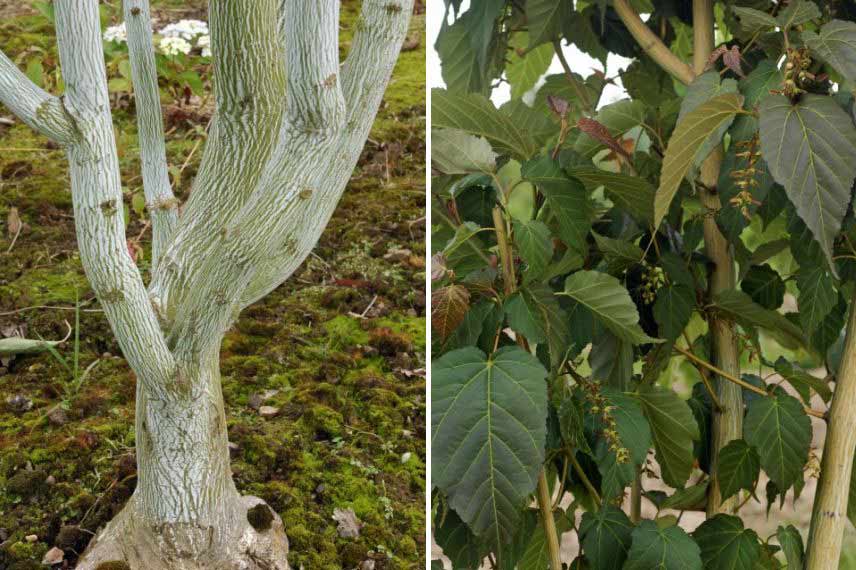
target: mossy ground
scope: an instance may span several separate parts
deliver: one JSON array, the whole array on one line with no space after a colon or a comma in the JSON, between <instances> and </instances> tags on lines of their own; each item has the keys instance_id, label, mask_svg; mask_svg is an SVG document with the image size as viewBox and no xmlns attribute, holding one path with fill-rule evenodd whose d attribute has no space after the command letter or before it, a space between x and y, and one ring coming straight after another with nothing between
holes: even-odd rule
<instances>
[{"instance_id":1,"label":"mossy ground","mask_svg":"<svg viewBox=\"0 0 856 570\"><path fill-rule=\"evenodd\" d=\"M424 568L425 418L425 379L410 372L424 367L424 163L424 17L416 15L410 37L419 44L403 53L367 147L339 208L312 256L285 285L246 311L224 340L221 363L236 484L242 492L262 497L283 517L291 544L291 565L320 570L353 568L366 558L376 559L376 568ZM97 529L118 511L135 487L133 407L135 381L86 282L77 256L64 155L20 123L0 127L0 330L23 326L30 337L63 337L75 312L48 308L21 310L33 306L70 307L78 296L88 312L80 313L80 367L99 361L76 393L70 386L70 375L51 354L19 357L0 369L0 558L0 569L36 567L47 549L59 544L71 565ZM48 75L54 72L56 57L51 23L26 5L0 0L0 46L26 69L29 58L39 56ZM204 113L188 107L183 114L167 112L169 162L173 169L178 196L186 196L202 153L193 151L205 124L192 119ZM132 104L116 96L115 121L127 201L141 185ZM164 20L204 16L204 2L170 2L152 2ZM352 508L364 525L358 539L339 538L332 516L334 508ZM148 234L144 219L130 208L128 237L142 235L140 268L147 274ZM342 7L343 49L347 48L356 19L358 0L345 0ZM11 250L5 220L14 206L26 225ZM275 418L263 419L252 406L267 390L279 390L263 404L280 408ZM45 415L64 400L69 404L66 423L51 422ZM26 412L5 401L17 395L34 404ZM71 362L74 347L69 340L58 351Z\"/></svg>"}]
</instances>

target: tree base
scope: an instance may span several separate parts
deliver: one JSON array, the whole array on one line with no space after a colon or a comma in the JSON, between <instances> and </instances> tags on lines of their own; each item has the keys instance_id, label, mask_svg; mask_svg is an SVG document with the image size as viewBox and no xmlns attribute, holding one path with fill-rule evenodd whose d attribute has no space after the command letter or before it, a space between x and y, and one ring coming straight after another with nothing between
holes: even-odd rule
<instances>
[{"instance_id":1,"label":"tree base","mask_svg":"<svg viewBox=\"0 0 856 570\"><path fill-rule=\"evenodd\" d=\"M289 570L287 559L289 548L282 519L257 497L236 495L233 499L224 499L223 516L219 523L204 526L188 523L147 524L137 510L136 497L132 497L120 513L94 538L76 566L77 570Z\"/></svg>"}]
</instances>

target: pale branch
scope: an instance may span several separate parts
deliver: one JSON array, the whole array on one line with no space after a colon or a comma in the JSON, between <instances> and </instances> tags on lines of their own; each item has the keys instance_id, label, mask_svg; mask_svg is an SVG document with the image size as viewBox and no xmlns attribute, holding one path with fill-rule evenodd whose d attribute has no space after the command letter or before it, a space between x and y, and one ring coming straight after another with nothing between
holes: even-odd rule
<instances>
[{"instance_id":1,"label":"pale branch","mask_svg":"<svg viewBox=\"0 0 856 570\"><path fill-rule=\"evenodd\" d=\"M643 50L659 65L670 74L685 84L691 83L695 76L693 69L672 52L654 32L650 30L630 4L629 0L613 0L613 6L616 12L631 34Z\"/></svg>"},{"instance_id":2,"label":"pale branch","mask_svg":"<svg viewBox=\"0 0 856 570\"><path fill-rule=\"evenodd\" d=\"M210 0L209 7L212 53L215 62L214 85L216 107L201 164L179 226L149 287L150 295L169 329L190 282L197 277L216 244L211 234L222 229L242 207L256 186L279 140L285 100L285 60L278 27L279 0Z\"/></svg>"},{"instance_id":3,"label":"pale branch","mask_svg":"<svg viewBox=\"0 0 856 570\"><path fill-rule=\"evenodd\" d=\"M0 52L0 101L13 113L29 126L59 144L67 145L77 137L73 122L66 112L61 99L46 92L33 83L4 53Z\"/></svg>"},{"instance_id":4,"label":"pale branch","mask_svg":"<svg viewBox=\"0 0 856 570\"><path fill-rule=\"evenodd\" d=\"M260 262L255 275L242 296L241 309L262 298L282 283L298 268L317 241L355 167L364 143L368 135L400 51L401 44L406 34L413 1L363 0L360 23L341 71L340 77L347 108L347 127L342 140L338 143L330 179L330 197L320 192L313 193L309 199L308 212L318 210L318 217L310 217L307 232L297 225L288 231L288 239L296 243L296 252L282 247Z\"/></svg>"},{"instance_id":5,"label":"pale branch","mask_svg":"<svg viewBox=\"0 0 856 570\"><path fill-rule=\"evenodd\" d=\"M134 91L140 150L142 175L145 198L152 222L152 268L155 272L162 253L168 244L178 222L178 205L172 191L167 164L162 114L152 34L149 0L124 0L124 16L127 33L130 64Z\"/></svg>"},{"instance_id":6,"label":"pale branch","mask_svg":"<svg viewBox=\"0 0 856 570\"><path fill-rule=\"evenodd\" d=\"M284 21L292 24L284 35L284 44L288 77L288 88L286 94L286 113L292 129L311 131L338 130L343 125L345 118L345 107L338 75L339 71L338 27L339 19L339 0L308 0L299 2L290 1L284 2Z\"/></svg>"},{"instance_id":7,"label":"pale branch","mask_svg":"<svg viewBox=\"0 0 856 570\"><path fill-rule=\"evenodd\" d=\"M838 569L844 532L847 525L849 495L852 484L854 453L856 445L856 415L852 412L856 406L856 294L850 300L848 323L845 334L843 351L835 378L836 384L827 418L827 430L823 448L820 475L814 502L806 551L806 568L813 570L833 570Z\"/></svg>"},{"instance_id":8,"label":"pale branch","mask_svg":"<svg viewBox=\"0 0 856 570\"><path fill-rule=\"evenodd\" d=\"M154 394L163 394L171 388L175 372L174 361L167 347L138 270L128 252L124 227L122 194L117 153L111 116L97 2L73 0L57 0L54 5L59 54L66 86L64 105L80 135L68 145L69 168L78 245L83 266L125 356L141 382Z\"/></svg>"},{"instance_id":9,"label":"pale branch","mask_svg":"<svg viewBox=\"0 0 856 570\"><path fill-rule=\"evenodd\" d=\"M332 214L357 163L406 35L413 0L392 1L364 1L360 26L352 44L352 50L342 70L342 85L348 105L348 125L334 135L330 132L306 132L284 126L282 139L251 198L220 234L215 250L198 279L189 285L187 304L181 307L172 336L180 359L204 352L219 344L222 334L240 309L253 279L261 279L253 290L270 290L292 273L311 251ZM267 269L270 260L282 261L283 265ZM210 299L221 299L226 305L218 307ZM180 331L198 331L193 339Z\"/></svg>"}]
</instances>

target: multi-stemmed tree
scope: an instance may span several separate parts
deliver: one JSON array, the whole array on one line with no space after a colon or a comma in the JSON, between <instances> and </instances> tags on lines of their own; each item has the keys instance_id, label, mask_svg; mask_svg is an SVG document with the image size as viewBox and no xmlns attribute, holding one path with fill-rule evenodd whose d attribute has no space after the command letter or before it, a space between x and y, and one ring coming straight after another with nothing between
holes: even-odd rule
<instances>
[{"instance_id":1,"label":"multi-stemmed tree","mask_svg":"<svg viewBox=\"0 0 856 570\"><path fill-rule=\"evenodd\" d=\"M282 522L261 499L239 495L231 477L219 366L219 348L224 334L243 308L261 298L288 278L312 249L328 221L359 158L406 33L413 0L364 0L357 30L346 60L339 66L338 0L210 0L209 8L216 108L200 170L187 203L180 210L168 177L148 0L124 0L124 11L137 113L144 190L153 230L151 282L146 286L127 248L122 213L122 192L107 86L97 0L55 0L55 22L65 93L56 97L38 88L4 55L0 54L0 101L25 122L63 147L68 157L78 244L83 266L125 356L137 377L136 415L138 486L124 510L100 532L78 564L78 568L186 569L241 568L262 570L287 568L288 544Z\"/></svg>"}]
</instances>

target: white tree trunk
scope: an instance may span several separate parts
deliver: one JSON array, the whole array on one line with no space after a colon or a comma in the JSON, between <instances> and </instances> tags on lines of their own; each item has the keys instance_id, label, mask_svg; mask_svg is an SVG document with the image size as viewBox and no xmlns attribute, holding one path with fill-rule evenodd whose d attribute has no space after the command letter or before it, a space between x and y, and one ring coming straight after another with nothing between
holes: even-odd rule
<instances>
[{"instance_id":1,"label":"white tree trunk","mask_svg":"<svg viewBox=\"0 0 856 570\"><path fill-rule=\"evenodd\" d=\"M342 194L370 130L405 35L413 0L364 0L359 23L347 61L339 68L338 0L209 0L217 109L199 173L181 219L168 180L148 0L125 0L125 14L138 120L144 190L153 225L153 276L147 289L127 250L119 169L109 105L97 0L54 0L57 34L66 93L58 99L34 86L9 59L0 53L0 101L34 128L67 148L78 242L82 264L124 354L137 376L136 422L138 487L124 510L99 533L79 562L78 569L95 570L104 562L124 562L134 570L193 570L210 569L285 570L288 545L282 522L259 498L240 496L231 478L219 369L219 348L223 335L242 308L265 295L289 277L314 247Z\"/></svg>"}]
</instances>

